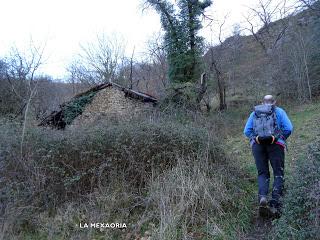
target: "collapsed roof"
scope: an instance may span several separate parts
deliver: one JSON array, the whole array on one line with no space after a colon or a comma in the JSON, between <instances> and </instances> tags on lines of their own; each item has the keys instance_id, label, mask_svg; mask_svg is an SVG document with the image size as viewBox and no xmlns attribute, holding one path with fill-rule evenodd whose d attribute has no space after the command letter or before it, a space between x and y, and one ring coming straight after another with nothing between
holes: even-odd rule
<instances>
[{"instance_id":1,"label":"collapsed roof","mask_svg":"<svg viewBox=\"0 0 320 240\"><path fill-rule=\"evenodd\" d=\"M84 92L80 93L76 95L70 100L60 105L60 111L54 111L46 117L40 122L38 126L50 126L54 128L61 129L65 129L66 125L71 124L74 118L81 114L84 109L85 105L91 102L97 92L110 87L113 87L125 93L124 96L133 99L144 102L150 102L154 104L157 104L157 99L151 95L120 86L119 84L109 82L109 83L100 84ZM73 115L69 116L66 116L66 110L75 104L80 107L75 110L71 111Z\"/></svg>"}]
</instances>

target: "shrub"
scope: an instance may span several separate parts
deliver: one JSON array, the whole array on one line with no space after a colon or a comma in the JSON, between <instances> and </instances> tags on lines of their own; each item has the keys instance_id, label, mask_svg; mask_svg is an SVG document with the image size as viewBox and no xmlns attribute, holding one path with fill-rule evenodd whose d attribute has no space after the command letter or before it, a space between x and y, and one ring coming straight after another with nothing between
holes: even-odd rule
<instances>
[{"instance_id":1,"label":"shrub","mask_svg":"<svg viewBox=\"0 0 320 240\"><path fill-rule=\"evenodd\" d=\"M1 166L0 173L3 182L1 200L3 204L3 219L7 226L15 226L15 232L21 231L25 228L30 230L43 229L46 224L36 215L45 211L52 217L56 215L59 208L63 208L70 203L79 203L79 207L72 213L78 217L80 210L90 214L95 213L103 218L124 216L141 219L141 225L132 227L137 230L142 228L144 215L141 211L149 210L146 223L151 221L159 224L154 232L157 238L170 238L167 228L176 217L179 221L177 227L182 231L178 234L188 234L187 226L195 226L203 221L209 212L221 215L228 204L227 189L232 187L227 182L227 174L235 176L237 171L229 165L219 141L205 128L189 123L181 123L167 119L161 120L140 120L114 123L106 121L92 126L72 128L62 131L40 128L29 129L26 133L21 156L20 135L19 125L2 126L9 131L3 132L1 139L7 139L7 150L0 148ZM69 219L70 223L74 221L78 222L82 219L75 216L75 220ZM104 211L97 214L97 206ZM162 206L163 201L167 202L169 206ZM61 233L61 227L54 230ZM9 227L7 232L14 231ZM178 215L170 215L173 211ZM212 218L210 224L215 224ZM88 202L84 207L83 202Z\"/></svg>"},{"instance_id":2,"label":"shrub","mask_svg":"<svg viewBox=\"0 0 320 240\"><path fill-rule=\"evenodd\" d=\"M316 239L320 234L320 224L319 226L320 219L319 208L320 186L319 175L320 177L320 141L313 143L309 148L309 152L306 158L298 160L298 164L294 170L292 181L290 185L291 186L286 196L286 201L284 207L283 216L275 222L275 233L278 239Z\"/></svg>"}]
</instances>

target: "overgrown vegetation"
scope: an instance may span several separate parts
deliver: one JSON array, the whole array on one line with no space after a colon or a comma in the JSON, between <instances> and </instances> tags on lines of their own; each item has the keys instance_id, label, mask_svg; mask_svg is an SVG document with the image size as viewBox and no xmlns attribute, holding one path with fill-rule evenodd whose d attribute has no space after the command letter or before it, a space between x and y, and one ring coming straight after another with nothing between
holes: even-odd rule
<instances>
[{"instance_id":1,"label":"overgrown vegetation","mask_svg":"<svg viewBox=\"0 0 320 240\"><path fill-rule=\"evenodd\" d=\"M157 58L134 64L134 54L130 60L123 58L120 50L113 49L110 39L99 38L97 48L88 46L83 62L76 63L70 68L73 84L55 83L48 77L36 77L36 71L41 64L41 53L33 50L29 60L26 53L17 51L10 57L0 61L0 239L138 239L144 237L154 239L248 239L254 223L257 203L256 168L247 142L242 133L243 127L252 106L260 101L261 96L270 93L276 95L278 104L282 107L284 102L296 129L289 140L289 150L286 154L286 180L287 193L284 199L283 217L273 222L272 232L264 231L252 239L316 239L319 235L319 190L320 149L319 134L320 105L318 99L320 91L319 46L319 1L308 1L315 4L287 18L274 22L269 18L263 28L249 36L241 36L239 32L208 52L204 58L209 66L207 78L208 82L197 86L202 67L203 39L197 35L202 26L199 18L212 1L179 0L175 2L162 0L146 0L160 15L165 34L164 42L156 42L149 51ZM90 125L82 126L73 126L62 131L36 127L36 119L56 107L65 97L100 81L112 81L122 79L135 89L159 92L166 89L166 98L158 112L150 113L147 117L137 116L127 121L110 119L105 115ZM96 91L89 90L64 104L56 120L61 122L61 128L73 121L94 98ZM121 222L127 224L128 229L80 229L79 222ZM200 104L205 101L208 112L202 112ZM12 114L23 116L23 121L11 118ZM266 9L260 14L274 14ZM167 72L172 84L167 86ZM30 112L24 110L29 101ZM217 92L220 96L220 104L216 97ZM208 111L215 108L223 111ZM258 15L260 9L253 9Z\"/></svg>"},{"instance_id":2,"label":"overgrown vegetation","mask_svg":"<svg viewBox=\"0 0 320 240\"><path fill-rule=\"evenodd\" d=\"M295 167L292 174L292 180L290 183L290 188L286 196L283 215L279 220L274 223L275 229L275 236L279 239L316 239L320 234L320 217L319 212L320 184L319 180L320 172L320 141L317 141L309 146L308 156L298 160L298 164Z\"/></svg>"},{"instance_id":3,"label":"overgrown vegetation","mask_svg":"<svg viewBox=\"0 0 320 240\"><path fill-rule=\"evenodd\" d=\"M162 27L165 33L162 45L165 51L168 65L168 71L167 73L170 85L167 92L166 102L170 102L180 106L182 105L188 108L197 108L203 96L198 92L197 85L204 67L203 55L204 51L204 38L199 36L199 32L202 28L202 24L200 18L204 16L205 10L212 4L211 0L200 1L198 0L180 0L175 3L165 0L145 0L146 4L152 7L159 14Z\"/></svg>"},{"instance_id":4,"label":"overgrown vegetation","mask_svg":"<svg viewBox=\"0 0 320 240\"><path fill-rule=\"evenodd\" d=\"M93 99L96 93L94 91L87 94L80 96L76 98L71 101L67 102L66 104L62 106L62 110L64 118L64 122L68 125L71 124L74 119L84 111L86 105L90 103Z\"/></svg>"},{"instance_id":5,"label":"overgrown vegetation","mask_svg":"<svg viewBox=\"0 0 320 240\"><path fill-rule=\"evenodd\" d=\"M3 215L2 219L6 227L4 239L25 234L48 237L48 231L59 239L67 239L74 234L83 234L87 237L100 236L119 236L126 233L141 235L148 229L156 239L179 239L196 233L202 236L222 236L226 234L224 227L220 223L226 212L239 210L233 199L237 194L236 181L241 178L235 162L230 162L216 137L205 128L191 123L183 124L176 120L156 118L151 121L143 120L127 123L96 125L75 130L57 131L45 129L29 129L25 136L22 159L19 153L19 142L20 128L11 123L2 124L1 139L6 139L7 144L1 147L1 174L2 178L1 197ZM93 232L79 232L79 223L85 221L107 221L112 219L127 223L129 228L125 233L121 231ZM61 215L65 210L69 216Z\"/></svg>"},{"instance_id":6,"label":"overgrown vegetation","mask_svg":"<svg viewBox=\"0 0 320 240\"><path fill-rule=\"evenodd\" d=\"M84 127L72 128L60 131L30 127L25 136L22 159L20 153L20 124L11 121L1 122L0 141L4 143L0 147L2 184L1 189L2 216L4 239L48 239L69 239L76 236L80 238L112 239L133 238L145 236L155 239L182 239L188 237L198 239L238 239L244 237L250 226L256 200L255 169L241 132L249 109L230 109L224 113L205 116L201 114L173 109L144 118L138 118L128 122L106 120ZM307 239L317 233L316 222L316 206L317 191L307 191L317 187L319 141L312 146L307 162L304 157L294 169L285 202L285 209L283 217L275 223L276 229L268 236L282 239ZM314 119L317 115L317 105L311 105L292 115L300 142L290 143L289 158L293 149L314 139L312 134L308 135L314 125ZM129 227L125 230L95 230L89 231L79 229L79 222L125 222Z\"/></svg>"}]
</instances>

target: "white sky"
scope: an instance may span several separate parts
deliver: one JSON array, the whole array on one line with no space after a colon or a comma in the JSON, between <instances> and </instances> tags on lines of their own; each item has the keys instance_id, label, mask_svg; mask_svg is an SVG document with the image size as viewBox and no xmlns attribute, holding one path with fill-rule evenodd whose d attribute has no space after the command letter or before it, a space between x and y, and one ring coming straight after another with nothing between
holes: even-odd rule
<instances>
[{"instance_id":1,"label":"white sky","mask_svg":"<svg viewBox=\"0 0 320 240\"><path fill-rule=\"evenodd\" d=\"M0 0L0 58L5 56L13 45L19 48L25 48L32 38L35 43L42 44L46 42L45 54L47 59L45 66L44 65L41 72L51 75L55 78L61 78L67 74L65 69L72 59L80 50L79 43L84 44L93 40L99 32L108 35L119 34L126 40L126 50L129 55L135 45L137 55L142 55L147 41L152 35L160 30L160 18L153 10L141 11L141 4L142 0L29 0ZM253 4L258 0L214 0L212 5L208 11L211 16L222 21L224 16L229 13L227 22L225 26L225 36L230 35L233 23L243 22L243 16L247 11L246 7ZM212 38L212 34L208 28L202 32L208 42Z\"/></svg>"}]
</instances>

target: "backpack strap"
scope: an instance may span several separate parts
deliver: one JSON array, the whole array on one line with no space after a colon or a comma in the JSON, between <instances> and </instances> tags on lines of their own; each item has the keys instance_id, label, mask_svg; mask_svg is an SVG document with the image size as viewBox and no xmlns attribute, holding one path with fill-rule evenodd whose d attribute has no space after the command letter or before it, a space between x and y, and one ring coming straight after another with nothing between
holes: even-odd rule
<instances>
[{"instance_id":1,"label":"backpack strap","mask_svg":"<svg viewBox=\"0 0 320 240\"><path fill-rule=\"evenodd\" d=\"M276 111L276 107L273 108L273 112L272 116L274 120L274 124L275 134L278 139L281 135L280 133L281 133L280 127L278 125Z\"/></svg>"}]
</instances>

